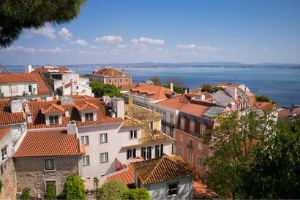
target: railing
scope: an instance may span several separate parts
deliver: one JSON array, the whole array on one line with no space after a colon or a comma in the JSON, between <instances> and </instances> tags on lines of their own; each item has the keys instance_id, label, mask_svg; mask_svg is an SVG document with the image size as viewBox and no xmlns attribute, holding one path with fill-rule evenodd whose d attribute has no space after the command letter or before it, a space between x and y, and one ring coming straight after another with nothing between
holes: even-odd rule
<instances>
[{"instance_id":1,"label":"railing","mask_svg":"<svg viewBox=\"0 0 300 200\"><path fill-rule=\"evenodd\" d=\"M161 123L162 121L162 124L166 124L165 125L170 127L174 127L177 125L175 123L165 120L167 119L162 119Z\"/></svg>"}]
</instances>

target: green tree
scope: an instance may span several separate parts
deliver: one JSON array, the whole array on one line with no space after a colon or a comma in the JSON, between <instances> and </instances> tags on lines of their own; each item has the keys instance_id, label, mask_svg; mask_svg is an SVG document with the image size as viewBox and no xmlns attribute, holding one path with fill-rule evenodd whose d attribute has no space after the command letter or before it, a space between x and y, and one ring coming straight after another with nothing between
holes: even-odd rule
<instances>
[{"instance_id":1,"label":"green tree","mask_svg":"<svg viewBox=\"0 0 300 200\"><path fill-rule=\"evenodd\" d=\"M256 148L254 161L250 166L250 170L244 176L244 191L246 198L265 199L299 199L300 195L300 153L300 126L299 119L288 124L284 121L280 121L277 126L274 137L270 138L264 146L260 145Z\"/></svg>"},{"instance_id":2,"label":"green tree","mask_svg":"<svg viewBox=\"0 0 300 200\"><path fill-rule=\"evenodd\" d=\"M254 112L250 112L240 117L236 111L227 116L219 116L217 119L219 125L214 129L206 133L205 142L208 143L213 155L205 160L206 164L210 167L210 169L203 178L208 187L216 192L222 197L243 198L245 197L243 191L243 181L244 174L248 172L250 168L250 163L253 162L256 144L264 145L266 140L272 135L274 127L274 122L268 114L263 115L259 115Z\"/></svg>"},{"instance_id":3,"label":"green tree","mask_svg":"<svg viewBox=\"0 0 300 200\"><path fill-rule=\"evenodd\" d=\"M29 187L25 187L22 191L22 193L20 197L21 200L28 200L30 197L30 193L31 189Z\"/></svg>"},{"instance_id":4,"label":"green tree","mask_svg":"<svg viewBox=\"0 0 300 200\"><path fill-rule=\"evenodd\" d=\"M49 184L48 182L46 189L45 200L55 200L56 198L56 186L54 182L50 182Z\"/></svg>"},{"instance_id":5,"label":"green tree","mask_svg":"<svg viewBox=\"0 0 300 200\"><path fill-rule=\"evenodd\" d=\"M270 99L269 97L262 95L256 95L255 98L257 102L271 102L272 104L276 104L276 102L275 101Z\"/></svg>"},{"instance_id":6,"label":"green tree","mask_svg":"<svg viewBox=\"0 0 300 200\"><path fill-rule=\"evenodd\" d=\"M156 85L160 85L158 86L162 85L162 83L160 77L156 76L152 76L151 78L150 76L150 80Z\"/></svg>"},{"instance_id":7,"label":"green tree","mask_svg":"<svg viewBox=\"0 0 300 200\"><path fill-rule=\"evenodd\" d=\"M43 26L47 23L56 23L61 24L69 21L73 19L78 15L80 11L80 7L85 4L86 0L55 0L57 1L49 0L24 0L20 1L12 0L0 0L0 47L6 47L12 44L13 41L17 39L24 29L29 28L38 28Z\"/></svg>"},{"instance_id":8,"label":"green tree","mask_svg":"<svg viewBox=\"0 0 300 200\"><path fill-rule=\"evenodd\" d=\"M151 200L151 198L149 192L144 188L137 188L135 189L131 189L124 192L122 196L122 200Z\"/></svg>"},{"instance_id":9,"label":"green tree","mask_svg":"<svg viewBox=\"0 0 300 200\"><path fill-rule=\"evenodd\" d=\"M99 188L99 181L98 177L94 177L93 181L94 185L95 196L97 197L98 192Z\"/></svg>"},{"instance_id":10,"label":"green tree","mask_svg":"<svg viewBox=\"0 0 300 200\"><path fill-rule=\"evenodd\" d=\"M60 199L86 199L85 194L84 182L79 175L69 175L64 185L62 193L59 196Z\"/></svg>"},{"instance_id":11,"label":"green tree","mask_svg":"<svg viewBox=\"0 0 300 200\"><path fill-rule=\"evenodd\" d=\"M224 91L224 88L220 87L213 86L209 84L204 84L200 87L202 87L201 92L205 92L205 91L209 93L213 93L219 91L219 90Z\"/></svg>"},{"instance_id":12,"label":"green tree","mask_svg":"<svg viewBox=\"0 0 300 200\"><path fill-rule=\"evenodd\" d=\"M113 85L101 83L102 82L92 82L91 81L90 86L92 88L92 92L95 94L95 97L101 97L105 95L108 95L110 97L117 97L122 98L123 96L123 95L117 87Z\"/></svg>"},{"instance_id":13,"label":"green tree","mask_svg":"<svg viewBox=\"0 0 300 200\"><path fill-rule=\"evenodd\" d=\"M116 181L111 181L107 182L100 188L99 192L99 196L98 198L102 200L117 200L121 199L122 196L124 192L126 192L128 189L126 185L121 181L119 180L114 180Z\"/></svg>"},{"instance_id":14,"label":"green tree","mask_svg":"<svg viewBox=\"0 0 300 200\"><path fill-rule=\"evenodd\" d=\"M1 193L3 185L2 181L0 179L0 193Z\"/></svg>"}]
</instances>

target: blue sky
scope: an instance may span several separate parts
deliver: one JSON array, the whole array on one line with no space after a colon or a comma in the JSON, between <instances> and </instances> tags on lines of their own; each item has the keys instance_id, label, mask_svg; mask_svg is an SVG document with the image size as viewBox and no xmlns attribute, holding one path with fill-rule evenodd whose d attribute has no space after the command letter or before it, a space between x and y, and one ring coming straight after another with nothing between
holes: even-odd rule
<instances>
[{"instance_id":1,"label":"blue sky","mask_svg":"<svg viewBox=\"0 0 300 200\"><path fill-rule=\"evenodd\" d=\"M95 63L124 63L147 62L196 62L219 61L231 61L247 63L262 63L266 62L285 63L300 63L300 0L180 0L89 0L86 5L82 7L80 15L70 23L61 25L47 24L44 28L25 30L17 41L8 48L0 50L0 64L72 64Z\"/></svg>"}]
</instances>

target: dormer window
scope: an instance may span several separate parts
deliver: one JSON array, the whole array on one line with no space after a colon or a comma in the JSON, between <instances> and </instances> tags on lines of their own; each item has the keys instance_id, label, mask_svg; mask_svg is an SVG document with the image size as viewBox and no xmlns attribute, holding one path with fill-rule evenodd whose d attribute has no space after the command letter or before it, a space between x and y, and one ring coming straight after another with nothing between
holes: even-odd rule
<instances>
[{"instance_id":1,"label":"dormer window","mask_svg":"<svg viewBox=\"0 0 300 200\"><path fill-rule=\"evenodd\" d=\"M94 121L93 113L85 113L85 121Z\"/></svg>"},{"instance_id":2,"label":"dormer window","mask_svg":"<svg viewBox=\"0 0 300 200\"><path fill-rule=\"evenodd\" d=\"M57 115L53 116L49 116L49 121L50 125L59 124L59 116Z\"/></svg>"}]
</instances>

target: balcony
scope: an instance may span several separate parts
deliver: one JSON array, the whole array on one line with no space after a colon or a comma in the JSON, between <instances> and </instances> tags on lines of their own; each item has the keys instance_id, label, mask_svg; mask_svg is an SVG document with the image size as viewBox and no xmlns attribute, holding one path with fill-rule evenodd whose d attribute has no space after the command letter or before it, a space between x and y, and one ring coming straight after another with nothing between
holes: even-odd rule
<instances>
[{"instance_id":1,"label":"balcony","mask_svg":"<svg viewBox=\"0 0 300 200\"><path fill-rule=\"evenodd\" d=\"M173 128L177 125L175 123L165 120L167 119L163 119L161 120L162 124L163 124L169 127Z\"/></svg>"}]
</instances>

